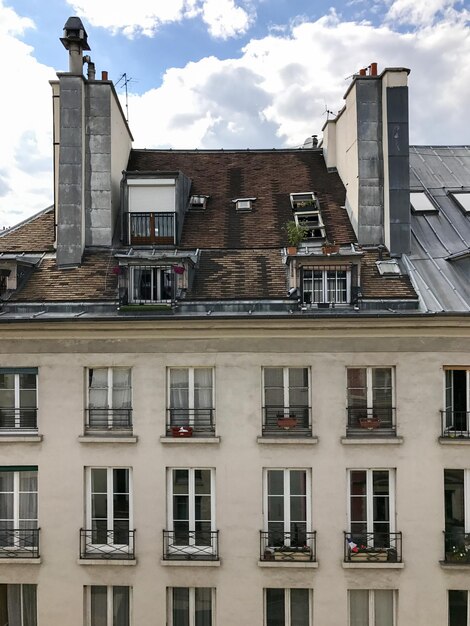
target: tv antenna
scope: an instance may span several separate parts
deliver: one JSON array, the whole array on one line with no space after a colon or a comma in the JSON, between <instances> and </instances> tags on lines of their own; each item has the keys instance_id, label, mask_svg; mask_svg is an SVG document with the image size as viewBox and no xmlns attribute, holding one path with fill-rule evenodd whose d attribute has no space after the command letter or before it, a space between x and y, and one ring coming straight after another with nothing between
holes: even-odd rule
<instances>
[{"instance_id":1,"label":"tv antenna","mask_svg":"<svg viewBox=\"0 0 470 626\"><path fill-rule=\"evenodd\" d=\"M322 115L325 115L325 113L327 117L327 121L329 120L329 116L331 115L335 117L337 116L337 114L330 110L329 110L327 105L325 101L325 110L324 110Z\"/></svg>"},{"instance_id":2,"label":"tv antenna","mask_svg":"<svg viewBox=\"0 0 470 626\"><path fill-rule=\"evenodd\" d=\"M129 119L128 96L128 84L131 82L135 82L133 78L127 76L127 73L124 72L120 77L114 86L118 87L121 83L122 85L125 89L125 97L126 115L126 119L127 123L129 123Z\"/></svg>"}]
</instances>

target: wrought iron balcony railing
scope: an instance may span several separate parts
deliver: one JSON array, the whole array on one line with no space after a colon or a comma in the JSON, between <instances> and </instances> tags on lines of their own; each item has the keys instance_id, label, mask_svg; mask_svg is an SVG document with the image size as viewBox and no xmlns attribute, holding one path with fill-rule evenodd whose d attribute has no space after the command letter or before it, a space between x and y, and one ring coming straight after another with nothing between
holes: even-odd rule
<instances>
[{"instance_id":1,"label":"wrought iron balcony railing","mask_svg":"<svg viewBox=\"0 0 470 626\"><path fill-rule=\"evenodd\" d=\"M89 529L80 529L80 559L108 559L133 560L135 557L135 530L131 530L117 527L113 530Z\"/></svg>"},{"instance_id":2,"label":"wrought iron balcony railing","mask_svg":"<svg viewBox=\"0 0 470 626\"><path fill-rule=\"evenodd\" d=\"M465 533L464 530L454 529L452 531L444 532L445 559L445 563L466 564L470 565L470 533Z\"/></svg>"},{"instance_id":3,"label":"wrought iron balcony railing","mask_svg":"<svg viewBox=\"0 0 470 626\"><path fill-rule=\"evenodd\" d=\"M121 408L117 409L109 408L87 408L85 411L85 432L96 431L121 430L132 431L132 408Z\"/></svg>"},{"instance_id":4,"label":"wrought iron balcony railing","mask_svg":"<svg viewBox=\"0 0 470 626\"><path fill-rule=\"evenodd\" d=\"M215 409L211 408L199 408L195 409L179 408L167 408L167 417L166 432L167 436L181 437L188 437L192 436L196 437L211 436L215 436Z\"/></svg>"},{"instance_id":5,"label":"wrought iron balcony railing","mask_svg":"<svg viewBox=\"0 0 470 626\"><path fill-rule=\"evenodd\" d=\"M344 562L384 562L397 563L402 562L402 532L366 532L360 533L344 532Z\"/></svg>"},{"instance_id":6,"label":"wrought iron balcony railing","mask_svg":"<svg viewBox=\"0 0 470 626\"><path fill-rule=\"evenodd\" d=\"M215 561L219 560L219 552L218 541L219 531L200 530L198 531L189 531L183 530L175 531L163 530L163 560L210 560Z\"/></svg>"},{"instance_id":7,"label":"wrought iron balcony railing","mask_svg":"<svg viewBox=\"0 0 470 626\"><path fill-rule=\"evenodd\" d=\"M301 530L293 533L289 532L265 531L260 531L260 561L316 561L316 531L309 532Z\"/></svg>"},{"instance_id":8,"label":"wrought iron balcony railing","mask_svg":"<svg viewBox=\"0 0 470 626\"><path fill-rule=\"evenodd\" d=\"M125 222L128 245L172 245L175 243L176 223L176 216L175 212L144 212L134 213L125 213Z\"/></svg>"},{"instance_id":9,"label":"wrought iron balcony railing","mask_svg":"<svg viewBox=\"0 0 470 626\"><path fill-rule=\"evenodd\" d=\"M267 406L263 407L263 421L262 434L267 437L271 436L294 437L309 437L312 435L311 426L311 408L307 406L295 406L291 405L290 407L276 406Z\"/></svg>"},{"instance_id":10,"label":"wrought iron balcony railing","mask_svg":"<svg viewBox=\"0 0 470 626\"><path fill-rule=\"evenodd\" d=\"M34 529L0 529L0 558L39 558L39 528Z\"/></svg>"},{"instance_id":11,"label":"wrought iron balcony railing","mask_svg":"<svg viewBox=\"0 0 470 626\"><path fill-rule=\"evenodd\" d=\"M37 407L22 407L20 408L0 408L0 432L5 431L14 431L19 430L24 431L29 430L27 431L37 430Z\"/></svg>"},{"instance_id":12,"label":"wrought iron balcony railing","mask_svg":"<svg viewBox=\"0 0 470 626\"><path fill-rule=\"evenodd\" d=\"M359 436L368 435L377 436L390 435L394 436L396 433L396 423L395 419L396 411L395 407L365 407L361 408L355 407L347 407L347 436Z\"/></svg>"},{"instance_id":13,"label":"wrought iron balcony railing","mask_svg":"<svg viewBox=\"0 0 470 626\"><path fill-rule=\"evenodd\" d=\"M446 410L441 412L441 436L447 438L457 438L470 439L470 411L456 411L449 409Z\"/></svg>"}]
</instances>

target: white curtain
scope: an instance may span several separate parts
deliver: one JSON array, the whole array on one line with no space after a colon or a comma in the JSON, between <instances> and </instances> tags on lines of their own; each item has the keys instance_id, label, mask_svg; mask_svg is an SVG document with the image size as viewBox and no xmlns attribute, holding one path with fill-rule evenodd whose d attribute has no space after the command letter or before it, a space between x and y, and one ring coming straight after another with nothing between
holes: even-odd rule
<instances>
[{"instance_id":1,"label":"white curtain","mask_svg":"<svg viewBox=\"0 0 470 626\"><path fill-rule=\"evenodd\" d=\"M173 621L172 626L189 626L190 622L189 617L189 588L177 587L173 589L172 597L173 609L172 611L173 615Z\"/></svg>"},{"instance_id":2,"label":"white curtain","mask_svg":"<svg viewBox=\"0 0 470 626\"><path fill-rule=\"evenodd\" d=\"M124 368L115 368L113 371L113 408L118 409L122 409L131 408L131 370Z\"/></svg>"},{"instance_id":3,"label":"white curtain","mask_svg":"<svg viewBox=\"0 0 470 626\"><path fill-rule=\"evenodd\" d=\"M21 621L21 585L7 585L7 597L8 619L8 626L22 626Z\"/></svg>"},{"instance_id":4,"label":"white curtain","mask_svg":"<svg viewBox=\"0 0 470 626\"><path fill-rule=\"evenodd\" d=\"M170 408L180 409L189 408L189 369L170 369Z\"/></svg>"},{"instance_id":5,"label":"white curtain","mask_svg":"<svg viewBox=\"0 0 470 626\"><path fill-rule=\"evenodd\" d=\"M210 588L195 588L195 626L212 626L212 592Z\"/></svg>"},{"instance_id":6,"label":"white curtain","mask_svg":"<svg viewBox=\"0 0 470 626\"><path fill-rule=\"evenodd\" d=\"M22 586L23 596L23 622L22 626L37 626L37 595L36 597L37 590L36 585L31 585L27 584Z\"/></svg>"},{"instance_id":7,"label":"white curtain","mask_svg":"<svg viewBox=\"0 0 470 626\"><path fill-rule=\"evenodd\" d=\"M115 586L113 589L113 626L129 626L129 587L121 586Z\"/></svg>"},{"instance_id":8,"label":"white curtain","mask_svg":"<svg viewBox=\"0 0 470 626\"><path fill-rule=\"evenodd\" d=\"M350 610L350 626L369 626L369 590L352 590L349 592Z\"/></svg>"},{"instance_id":9,"label":"white curtain","mask_svg":"<svg viewBox=\"0 0 470 626\"><path fill-rule=\"evenodd\" d=\"M375 590L375 626L393 626L393 590Z\"/></svg>"},{"instance_id":10,"label":"white curtain","mask_svg":"<svg viewBox=\"0 0 470 626\"><path fill-rule=\"evenodd\" d=\"M107 586L92 586L90 589L90 594L91 626L107 626Z\"/></svg>"},{"instance_id":11,"label":"white curtain","mask_svg":"<svg viewBox=\"0 0 470 626\"><path fill-rule=\"evenodd\" d=\"M89 369L89 408L108 408L108 368Z\"/></svg>"},{"instance_id":12,"label":"white curtain","mask_svg":"<svg viewBox=\"0 0 470 626\"><path fill-rule=\"evenodd\" d=\"M198 368L194 370L194 408L212 408L212 372L211 368Z\"/></svg>"}]
</instances>

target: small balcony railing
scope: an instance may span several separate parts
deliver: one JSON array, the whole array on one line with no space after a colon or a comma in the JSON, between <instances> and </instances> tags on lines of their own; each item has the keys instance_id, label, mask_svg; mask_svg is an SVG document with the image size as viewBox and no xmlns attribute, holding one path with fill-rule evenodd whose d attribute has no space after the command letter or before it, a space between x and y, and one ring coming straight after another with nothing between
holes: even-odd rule
<instances>
[{"instance_id":1,"label":"small balcony railing","mask_svg":"<svg viewBox=\"0 0 470 626\"><path fill-rule=\"evenodd\" d=\"M176 213L172 212L143 212L139 213L126 213L127 239L128 245L173 245L175 242Z\"/></svg>"},{"instance_id":2,"label":"small balcony railing","mask_svg":"<svg viewBox=\"0 0 470 626\"><path fill-rule=\"evenodd\" d=\"M276 406L265 406L263 409L263 418L262 435L268 437L278 436L287 437L309 437L312 435L311 424L311 408L307 406L292 406L288 407Z\"/></svg>"},{"instance_id":3,"label":"small balcony railing","mask_svg":"<svg viewBox=\"0 0 470 626\"><path fill-rule=\"evenodd\" d=\"M34 529L0 529L0 558L39 558L39 528Z\"/></svg>"},{"instance_id":4,"label":"small balcony railing","mask_svg":"<svg viewBox=\"0 0 470 626\"><path fill-rule=\"evenodd\" d=\"M130 530L126 528L116 528L113 530L100 530L80 529L80 559L88 559L133 560L135 557L135 530Z\"/></svg>"},{"instance_id":5,"label":"small balcony railing","mask_svg":"<svg viewBox=\"0 0 470 626\"><path fill-rule=\"evenodd\" d=\"M22 407L20 408L0 408L0 432L11 431L30 431L37 430L37 407Z\"/></svg>"},{"instance_id":6,"label":"small balcony railing","mask_svg":"<svg viewBox=\"0 0 470 626\"><path fill-rule=\"evenodd\" d=\"M309 532L301 530L293 533L289 532L260 531L260 561L282 561L286 562L305 561L316 562L316 531Z\"/></svg>"},{"instance_id":7,"label":"small balcony railing","mask_svg":"<svg viewBox=\"0 0 470 626\"><path fill-rule=\"evenodd\" d=\"M132 431L132 408L121 408L117 409L109 408L87 408L85 411L85 432L89 433L97 431L118 431L123 430L128 431Z\"/></svg>"},{"instance_id":8,"label":"small balcony railing","mask_svg":"<svg viewBox=\"0 0 470 626\"><path fill-rule=\"evenodd\" d=\"M169 408L167 411L166 436L181 437L194 437L215 436L215 409L211 408L199 408L195 409L177 408Z\"/></svg>"},{"instance_id":9,"label":"small balcony railing","mask_svg":"<svg viewBox=\"0 0 470 626\"><path fill-rule=\"evenodd\" d=\"M447 438L453 438L470 439L470 411L456 411L449 409L446 410L441 412L441 436Z\"/></svg>"},{"instance_id":10,"label":"small balcony railing","mask_svg":"<svg viewBox=\"0 0 470 626\"><path fill-rule=\"evenodd\" d=\"M453 529L452 531L444 532L445 558L445 563L466 564L470 565L470 533L466 533L462 530L458 529Z\"/></svg>"},{"instance_id":11,"label":"small balcony railing","mask_svg":"<svg viewBox=\"0 0 470 626\"><path fill-rule=\"evenodd\" d=\"M347 436L392 436L396 436L396 423L395 419L396 411L395 407L371 407L367 408L347 407Z\"/></svg>"},{"instance_id":12,"label":"small balcony railing","mask_svg":"<svg viewBox=\"0 0 470 626\"><path fill-rule=\"evenodd\" d=\"M358 533L344 532L344 562L363 562L367 563L380 562L398 563L402 562L402 532L370 532Z\"/></svg>"},{"instance_id":13,"label":"small balcony railing","mask_svg":"<svg viewBox=\"0 0 470 626\"><path fill-rule=\"evenodd\" d=\"M184 530L178 531L163 530L163 560L205 560L215 561L219 560L219 552L218 541L219 531L208 531L204 530L196 531L188 531Z\"/></svg>"}]
</instances>

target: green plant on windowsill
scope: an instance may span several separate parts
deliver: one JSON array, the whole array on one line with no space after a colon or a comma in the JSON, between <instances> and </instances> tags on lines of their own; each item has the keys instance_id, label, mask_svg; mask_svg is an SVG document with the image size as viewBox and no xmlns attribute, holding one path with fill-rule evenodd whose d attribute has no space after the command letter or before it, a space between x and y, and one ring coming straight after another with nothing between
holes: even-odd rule
<instances>
[{"instance_id":1,"label":"green plant on windowsill","mask_svg":"<svg viewBox=\"0 0 470 626\"><path fill-rule=\"evenodd\" d=\"M287 233L287 237L289 245L293 247L298 247L299 244L306 239L308 234L308 230L305 226L297 224L295 221L291 220L285 224L284 229Z\"/></svg>"},{"instance_id":2,"label":"green plant on windowsill","mask_svg":"<svg viewBox=\"0 0 470 626\"><path fill-rule=\"evenodd\" d=\"M457 546L456 545L452 545L450 550L446 552L446 561L453 562L470 563L470 545L466 544Z\"/></svg>"}]
</instances>

